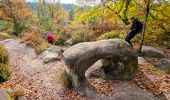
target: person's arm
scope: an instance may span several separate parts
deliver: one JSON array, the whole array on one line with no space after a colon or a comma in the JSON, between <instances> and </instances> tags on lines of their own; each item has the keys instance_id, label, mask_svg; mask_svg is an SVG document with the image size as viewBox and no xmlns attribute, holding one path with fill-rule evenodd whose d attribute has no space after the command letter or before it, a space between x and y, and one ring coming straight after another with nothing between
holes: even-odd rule
<instances>
[{"instance_id":1,"label":"person's arm","mask_svg":"<svg viewBox=\"0 0 170 100\"><path fill-rule=\"evenodd\" d=\"M132 24L131 31L135 32L136 30L137 32L137 22L135 22Z\"/></svg>"}]
</instances>

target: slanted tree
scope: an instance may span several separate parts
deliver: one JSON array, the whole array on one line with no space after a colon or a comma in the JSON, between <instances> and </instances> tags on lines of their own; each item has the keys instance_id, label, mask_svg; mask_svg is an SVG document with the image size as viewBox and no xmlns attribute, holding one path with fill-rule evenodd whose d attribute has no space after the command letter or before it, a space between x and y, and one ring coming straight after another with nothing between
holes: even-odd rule
<instances>
[{"instance_id":1,"label":"slanted tree","mask_svg":"<svg viewBox=\"0 0 170 100\"><path fill-rule=\"evenodd\" d=\"M145 18L143 26L142 35L141 43L139 49L139 55L141 55L142 46L144 42L145 31L146 29L146 24L147 22L150 9L151 0L144 0L146 7L145 14Z\"/></svg>"}]
</instances>

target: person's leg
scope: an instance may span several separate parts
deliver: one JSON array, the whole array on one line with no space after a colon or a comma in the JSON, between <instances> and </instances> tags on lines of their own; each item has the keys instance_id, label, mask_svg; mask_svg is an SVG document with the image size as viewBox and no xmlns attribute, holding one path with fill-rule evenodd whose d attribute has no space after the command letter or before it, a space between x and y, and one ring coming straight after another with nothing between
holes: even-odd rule
<instances>
[{"instance_id":1,"label":"person's leg","mask_svg":"<svg viewBox=\"0 0 170 100\"><path fill-rule=\"evenodd\" d=\"M130 35L129 35L125 38L125 42L126 40L131 46L132 47L133 47L132 43L130 41L130 37L129 39Z\"/></svg>"},{"instance_id":2,"label":"person's leg","mask_svg":"<svg viewBox=\"0 0 170 100\"><path fill-rule=\"evenodd\" d=\"M126 41L133 47L132 43L129 41L137 34L135 32L131 31L130 31L126 37L125 40Z\"/></svg>"}]
</instances>

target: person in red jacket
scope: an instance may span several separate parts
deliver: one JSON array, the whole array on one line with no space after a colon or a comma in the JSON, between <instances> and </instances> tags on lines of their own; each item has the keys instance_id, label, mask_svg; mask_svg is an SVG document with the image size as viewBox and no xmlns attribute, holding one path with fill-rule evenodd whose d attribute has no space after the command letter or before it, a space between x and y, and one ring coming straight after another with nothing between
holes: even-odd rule
<instances>
[{"instance_id":1,"label":"person in red jacket","mask_svg":"<svg viewBox=\"0 0 170 100\"><path fill-rule=\"evenodd\" d=\"M54 36L49 32L46 33L48 43L53 44L54 42Z\"/></svg>"}]
</instances>

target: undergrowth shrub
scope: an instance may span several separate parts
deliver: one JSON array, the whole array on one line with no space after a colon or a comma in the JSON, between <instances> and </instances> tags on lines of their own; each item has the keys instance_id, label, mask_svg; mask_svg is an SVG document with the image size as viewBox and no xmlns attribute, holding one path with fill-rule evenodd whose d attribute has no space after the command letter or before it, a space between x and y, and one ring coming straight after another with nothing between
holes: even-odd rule
<instances>
[{"instance_id":1,"label":"undergrowth shrub","mask_svg":"<svg viewBox=\"0 0 170 100\"><path fill-rule=\"evenodd\" d=\"M7 79L10 75L9 68L8 69L8 64L4 64L0 63L0 82L3 82L7 80Z\"/></svg>"},{"instance_id":2,"label":"undergrowth shrub","mask_svg":"<svg viewBox=\"0 0 170 100\"><path fill-rule=\"evenodd\" d=\"M84 25L78 24L74 25L69 25L64 28L66 28L66 32L71 35L71 39L73 40L73 43L86 42L94 40L96 37L95 33L93 33L95 32L91 30L88 28L89 27Z\"/></svg>"},{"instance_id":3,"label":"undergrowth shrub","mask_svg":"<svg viewBox=\"0 0 170 100\"><path fill-rule=\"evenodd\" d=\"M55 44L58 45L64 45L64 42L68 40L71 36L72 35L65 33L67 32L62 32L64 33L56 33L54 34L55 38Z\"/></svg>"},{"instance_id":4,"label":"undergrowth shrub","mask_svg":"<svg viewBox=\"0 0 170 100\"><path fill-rule=\"evenodd\" d=\"M34 48L37 54L39 54L43 52L45 50L47 50L45 49L50 47L50 46L46 40L35 30L25 30L22 34L22 38L26 44Z\"/></svg>"},{"instance_id":5,"label":"undergrowth shrub","mask_svg":"<svg viewBox=\"0 0 170 100\"><path fill-rule=\"evenodd\" d=\"M3 82L7 80L7 79L10 75L9 69L8 66L9 60L9 56L7 50L3 47L5 46L0 45L0 82Z\"/></svg>"},{"instance_id":6,"label":"undergrowth shrub","mask_svg":"<svg viewBox=\"0 0 170 100\"><path fill-rule=\"evenodd\" d=\"M3 45L0 45L0 63L3 64L8 64L9 60L8 56L9 58L9 56L7 51Z\"/></svg>"},{"instance_id":7,"label":"undergrowth shrub","mask_svg":"<svg viewBox=\"0 0 170 100\"><path fill-rule=\"evenodd\" d=\"M69 32L68 34L67 30L69 29L65 28L65 26L60 25L56 25L54 29L55 31L52 32L54 36L55 40L55 44L58 45L64 45L64 42L68 40L71 36Z\"/></svg>"},{"instance_id":8,"label":"undergrowth shrub","mask_svg":"<svg viewBox=\"0 0 170 100\"><path fill-rule=\"evenodd\" d=\"M63 86L68 87L66 88L71 88L72 86L71 76L69 75L68 74L65 69L61 74L59 78L59 80Z\"/></svg>"},{"instance_id":9,"label":"undergrowth shrub","mask_svg":"<svg viewBox=\"0 0 170 100\"><path fill-rule=\"evenodd\" d=\"M25 24L19 20L15 17L14 18L14 31L16 32L12 32L16 34L13 34L18 36L20 33L21 35L21 33L25 28Z\"/></svg>"},{"instance_id":10,"label":"undergrowth shrub","mask_svg":"<svg viewBox=\"0 0 170 100\"><path fill-rule=\"evenodd\" d=\"M64 43L65 42L70 39L74 40L73 41L73 43L76 43L89 41L94 40L95 36L94 32L87 27L88 26L80 25L69 25L63 26L59 25L55 27L55 31L54 34L56 42L56 45L63 45Z\"/></svg>"},{"instance_id":11,"label":"undergrowth shrub","mask_svg":"<svg viewBox=\"0 0 170 100\"><path fill-rule=\"evenodd\" d=\"M9 25L7 21L5 20L0 20L0 31L4 31L8 29L9 27Z\"/></svg>"},{"instance_id":12,"label":"undergrowth shrub","mask_svg":"<svg viewBox=\"0 0 170 100\"><path fill-rule=\"evenodd\" d=\"M98 37L98 40L108 39L119 38L119 33L114 31L109 32L105 33Z\"/></svg>"},{"instance_id":13,"label":"undergrowth shrub","mask_svg":"<svg viewBox=\"0 0 170 100\"><path fill-rule=\"evenodd\" d=\"M74 34L72 34L72 38L74 43L84 42L88 42L92 40L93 40L94 35L93 31L92 31L88 29L84 28L85 29L80 29L76 30Z\"/></svg>"}]
</instances>

